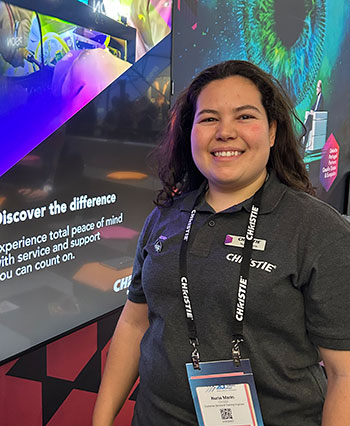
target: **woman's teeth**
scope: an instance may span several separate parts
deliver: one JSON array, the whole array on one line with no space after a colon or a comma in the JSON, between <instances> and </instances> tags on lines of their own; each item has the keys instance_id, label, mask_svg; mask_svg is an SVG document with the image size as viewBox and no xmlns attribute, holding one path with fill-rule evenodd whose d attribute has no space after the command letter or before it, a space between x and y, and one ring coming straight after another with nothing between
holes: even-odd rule
<instances>
[{"instance_id":1,"label":"woman's teeth","mask_svg":"<svg viewBox=\"0 0 350 426\"><path fill-rule=\"evenodd\" d=\"M221 157L238 156L242 154L242 152L240 151L221 151L217 152L214 152L213 156L214 155L216 157Z\"/></svg>"}]
</instances>

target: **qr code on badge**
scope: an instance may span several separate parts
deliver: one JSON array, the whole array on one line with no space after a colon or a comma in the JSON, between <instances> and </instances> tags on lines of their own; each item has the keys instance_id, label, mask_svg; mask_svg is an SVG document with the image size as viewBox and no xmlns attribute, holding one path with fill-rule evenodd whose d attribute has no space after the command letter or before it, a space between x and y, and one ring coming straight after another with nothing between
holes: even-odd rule
<instances>
[{"instance_id":1,"label":"qr code on badge","mask_svg":"<svg viewBox=\"0 0 350 426\"><path fill-rule=\"evenodd\" d=\"M220 409L220 413L222 421L223 420L233 420L233 418L232 409L228 408L224 408L226 409Z\"/></svg>"}]
</instances>

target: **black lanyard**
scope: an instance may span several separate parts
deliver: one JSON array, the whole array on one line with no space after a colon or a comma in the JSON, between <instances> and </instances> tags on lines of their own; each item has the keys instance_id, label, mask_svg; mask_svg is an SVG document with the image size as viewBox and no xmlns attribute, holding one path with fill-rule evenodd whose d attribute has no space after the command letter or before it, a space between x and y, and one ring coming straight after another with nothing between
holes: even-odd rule
<instances>
[{"instance_id":1,"label":"black lanyard","mask_svg":"<svg viewBox=\"0 0 350 426\"><path fill-rule=\"evenodd\" d=\"M250 268L250 262L256 228L261 202L264 184L254 195L246 229L244 246L242 255L243 257L240 268L240 273L238 285L237 299L234 320L234 330L232 342L232 356L236 366L239 366L241 357L240 350L240 343L244 341L243 334L243 322L247 296L247 291ZM196 213L195 207L200 196L198 196L195 201L187 224L185 230L180 250L179 262L180 280L181 287L187 323L189 335L189 341L193 349L191 357L194 369L200 369L199 363L200 359L198 348L199 342L189 291L187 260L188 244L190 234Z\"/></svg>"}]
</instances>

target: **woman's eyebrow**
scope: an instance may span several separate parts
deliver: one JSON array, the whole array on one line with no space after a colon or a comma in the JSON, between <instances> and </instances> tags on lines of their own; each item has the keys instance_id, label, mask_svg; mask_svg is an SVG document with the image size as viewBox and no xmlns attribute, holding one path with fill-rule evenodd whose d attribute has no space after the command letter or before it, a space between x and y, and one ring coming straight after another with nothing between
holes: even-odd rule
<instances>
[{"instance_id":1,"label":"woman's eyebrow","mask_svg":"<svg viewBox=\"0 0 350 426\"><path fill-rule=\"evenodd\" d=\"M204 109L202 110L197 113L196 112L196 116L200 116L200 115L208 113L209 114L216 114L217 116L218 112L218 111L211 109Z\"/></svg>"},{"instance_id":2,"label":"woman's eyebrow","mask_svg":"<svg viewBox=\"0 0 350 426\"><path fill-rule=\"evenodd\" d=\"M256 111L260 113L261 112L259 108L253 105L246 104L248 105L243 105L233 109L234 112L239 112L243 110L251 109Z\"/></svg>"},{"instance_id":3,"label":"woman's eyebrow","mask_svg":"<svg viewBox=\"0 0 350 426\"><path fill-rule=\"evenodd\" d=\"M260 113L261 113L260 109L257 107L256 106L247 104L248 105L244 105L234 108L233 107L233 112L239 112L245 110L254 110ZM218 115L219 114L217 110L209 109L204 109L195 114L197 117L203 114L207 114L206 113L210 114L214 114Z\"/></svg>"}]
</instances>

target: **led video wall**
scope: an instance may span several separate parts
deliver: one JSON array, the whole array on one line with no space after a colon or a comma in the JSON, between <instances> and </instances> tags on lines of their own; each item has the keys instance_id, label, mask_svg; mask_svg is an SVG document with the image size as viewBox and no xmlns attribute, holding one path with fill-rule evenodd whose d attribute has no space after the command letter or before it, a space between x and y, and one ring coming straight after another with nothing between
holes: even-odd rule
<instances>
[{"instance_id":1,"label":"led video wall","mask_svg":"<svg viewBox=\"0 0 350 426\"><path fill-rule=\"evenodd\" d=\"M235 0L230 2L212 1L181 0L177 2L174 8L174 25L177 31L174 35L173 74L176 94L186 87L196 73L209 66L228 59L241 59L251 61L276 77L287 90L295 104L299 118L304 122L307 132L302 142L302 154L319 197L330 203L344 214L347 193L347 181L350 170L350 125L348 120L350 107L349 73L350 59L349 49L350 43L350 3L345 0L286 1L282 0Z\"/></svg>"},{"instance_id":2,"label":"led video wall","mask_svg":"<svg viewBox=\"0 0 350 426\"><path fill-rule=\"evenodd\" d=\"M63 0L52 5L40 1L36 3L38 10L25 9L19 0L12 3L0 2L0 121L1 125L0 188L0 339L7 344L0 347L0 361L77 327L119 307L125 302L137 240L144 220L153 207L152 200L159 184L147 164L147 156L156 144L166 121L170 102L171 2L157 1L101 0L97 2ZM71 21L65 20L65 12L69 10Z\"/></svg>"}]
</instances>

